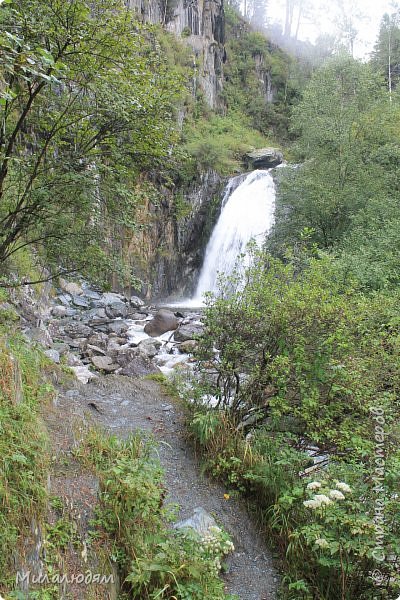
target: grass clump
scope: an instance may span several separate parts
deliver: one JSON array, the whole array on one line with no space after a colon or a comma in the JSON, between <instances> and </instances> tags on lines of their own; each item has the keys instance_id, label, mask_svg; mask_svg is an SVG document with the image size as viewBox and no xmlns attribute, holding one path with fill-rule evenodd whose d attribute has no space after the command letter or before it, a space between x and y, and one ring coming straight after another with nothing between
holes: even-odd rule
<instances>
[{"instance_id":1,"label":"grass clump","mask_svg":"<svg viewBox=\"0 0 400 600\"><path fill-rule=\"evenodd\" d=\"M130 598L143 600L152 598L189 600L220 600L227 599L223 583L218 577L222 556L231 550L231 544L226 534L219 529L212 533L213 540L200 538L197 534L173 529L168 524L172 517L171 508L164 509L163 504L165 492L163 481L163 472L158 461L155 457L153 444L138 434L123 441L92 429L76 453L82 462L95 470L100 480L100 505L97 513L96 530L92 533L98 544L108 545L110 554L118 565L123 583L123 593Z\"/></svg>"},{"instance_id":2,"label":"grass clump","mask_svg":"<svg viewBox=\"0 0 400 600\"><path fill-rule=\"evenodd\" d=\"M18 544L27 536L33 519L40 522L46 508L47 495L46 488L49 459L46 434L39 413L40 404L48 400L51 394L51 387L45 382L46 360L39 352L32 348L19 336L7 334L4 330L0 335L0 523L0 592L6 592L14 582L13 561L18 553Z\"/></svg>"}]
</instances>

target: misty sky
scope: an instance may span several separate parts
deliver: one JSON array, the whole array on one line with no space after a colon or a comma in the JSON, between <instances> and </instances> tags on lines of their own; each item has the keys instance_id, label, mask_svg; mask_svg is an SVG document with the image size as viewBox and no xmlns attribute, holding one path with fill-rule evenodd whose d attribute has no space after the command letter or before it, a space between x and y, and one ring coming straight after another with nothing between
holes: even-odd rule
<instances>
[{"instance_id":1,"label":"misty sky","mask_svg":"<svg viewBox=\"0 0 400 600\"><path fill-rule=\"evenodd\" d=\"M357 57L361 58L367 55L372 50L379 28L381 18L385 12L393 12L390 0L358 0L357 3L361 12L365 14L365 19L357 23L357 28L360 32L359 37L356 41L354 52ZM332 16L327 14L327 10L322 7L327 4L323 0L314 0L314 3L317 8L314 20L318 23L318 27L303 20L299 35L300 39L314 41L319 32L333 33ZM284 0L268 0L268 16L270 21L278 21L283 22L285 13L285 4Z\"/></svg>"}]
</instances>

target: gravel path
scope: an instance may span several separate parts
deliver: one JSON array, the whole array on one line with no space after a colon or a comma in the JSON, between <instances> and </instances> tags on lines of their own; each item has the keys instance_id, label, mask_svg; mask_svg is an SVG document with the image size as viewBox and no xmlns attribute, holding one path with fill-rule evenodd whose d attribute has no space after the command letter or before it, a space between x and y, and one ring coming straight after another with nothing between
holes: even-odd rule
<instances>
[{"instance_id":1,"label":"gravel path","mask_svg":"<svg viewBox=\"0 0 400 600\"><path fill-rule=\"evenodd\" d=\"M186 518L192 515L194 509L200 506L213 515L231 536L235 546L235 553L228 559L229 568L225 577L227 592L235 594L242 600L275 600L278 577L262 535L248 514L244 505L239 499L224 499L225 488L200 475L200 466L191 448L184 439L183 416L179 408L166 397L155 382L141 379L132 379L121 376L111 375L101 377L86 385L79 385L60 394L57 403L60 410L65 410L66 414L90 414L92 419L116 435L123 437L139 428L152 432L159 445L159 457L165 471L166 483L169 492L167 500L180 505L179 518Z\"/></svg>"}]
</instances>

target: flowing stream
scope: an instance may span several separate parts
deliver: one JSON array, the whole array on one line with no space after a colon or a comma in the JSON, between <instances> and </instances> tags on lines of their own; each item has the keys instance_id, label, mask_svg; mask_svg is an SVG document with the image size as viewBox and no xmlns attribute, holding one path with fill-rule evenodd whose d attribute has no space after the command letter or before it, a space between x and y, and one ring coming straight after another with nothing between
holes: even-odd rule
<instances>
[{"instance_id":1,"label":"flowing stream","mask_svg":"<svg viewBox=\"0 0 400 600\"><path fill-rule=\"evenodd\" d=\"M267 170L257 170L248 174L246 178L237 186L237 178L231 179L226 188L221 213L207 246L204 261L194 296L191 302L200 306L205 292L218 290L218 273L228 275L232 273L239 255L244 254L246 259L246 246L252 238L261 246L274 221L275 197L275 185L271 173Z\"/></svg>"}]
</instances>

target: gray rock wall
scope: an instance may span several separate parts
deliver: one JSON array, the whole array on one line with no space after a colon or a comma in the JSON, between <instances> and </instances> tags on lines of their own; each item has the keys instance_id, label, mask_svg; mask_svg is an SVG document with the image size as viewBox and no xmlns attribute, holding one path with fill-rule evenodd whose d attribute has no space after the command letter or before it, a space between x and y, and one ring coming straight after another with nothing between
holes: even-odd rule
<instances>
[{"instance_id":1,"label":"gray rock wall","mask_svg":"<svg viewBox=\"0 0 400 600\"><path fill-rule=\"evenodd\" d=\"M163 24L167 30L186 41L192 49L197 68L197 83L201 88L207 102L211 108L215 109L220 106L220 95L223 83L223 65L225 58L224 40L225 42L223 0L126 0L127 6L136 12L143 21L155 24Z\"/></svg>"}]
</instances>

